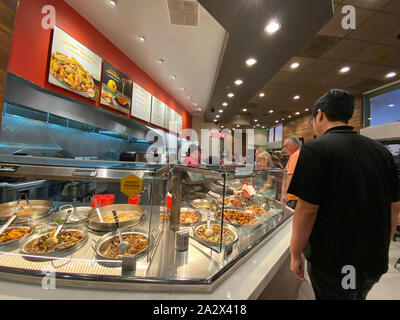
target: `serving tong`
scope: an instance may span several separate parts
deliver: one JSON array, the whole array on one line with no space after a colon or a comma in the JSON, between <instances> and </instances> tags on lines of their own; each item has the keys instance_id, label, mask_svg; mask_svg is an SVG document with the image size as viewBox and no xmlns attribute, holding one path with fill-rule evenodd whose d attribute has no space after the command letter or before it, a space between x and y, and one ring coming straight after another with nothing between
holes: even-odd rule
<instances>
[{"instance_id":1,"label":"serving tong","mask_svg":"<svg viewBox=\"0 0 400 320\"><path fill-rule=\"evenodd\" d=\"M118 216L116 210L114 210L112 211L115 222L117 229L118 234L120 242L120 243L117 248L118 252L121 253L126 252L130 246L130 243L126 241L124 241L121 233L119 221Z\"/></svg>"},{"instance_id":2,"label":"serving tong","mask_svg":"<svg viewBox=\"0 0 400 320\"><path fill-rule=\"evenodd\" d=\"M62 230L69 219L69 218L72 213L72 209L69 209L67 214L65 218L62 223L58 226L53 236L45 240L46 241L42 244L46 247L53 247L59 244L59 241L58 236Z\"/></svg>"},{"instance_id":3,"label":"serving tong","mask_svg":"<svg viewBox=\"0 0 400 320\"><path fill-rule=\"evenodd\" d=\"M17 217L19 212L23 211L24 208L22 207L19 208L19 205L23 197L24 197L26 201L29 208L30 210L30 204L28 196L26 193L21 193L17 201L14 212L13 213L3 226L1 227L0 231L0 235L15 221Z\"/></svg>"}]
</instances>

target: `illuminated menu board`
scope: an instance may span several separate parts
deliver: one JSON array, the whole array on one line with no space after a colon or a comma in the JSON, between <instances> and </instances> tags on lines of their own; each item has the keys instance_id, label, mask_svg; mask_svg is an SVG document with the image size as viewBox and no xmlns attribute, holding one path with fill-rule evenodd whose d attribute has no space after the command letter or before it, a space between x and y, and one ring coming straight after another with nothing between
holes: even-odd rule
<instances>
[{"instance_id":1,"label":"illuminated menu board","mask_svg":"<svg viewBox=\"0 0 400 320\"><path fill-rule=\"evenodd\" d=\"M157 98L153 96L152 101L152 102L151 123L160 127L164 127L165 123L165 119L166 105L158 99Z\"/></svg>"},{"instance_id":2,"label":"illuminated menu board","mask_svg":"<svg viewBox=\"0 0 400 320\"><path fill-rule=\"evenodd\" d=\"M142 120L150 122L151 111L152 95L144 89L137 84L133 82L132 97L132 102L131 115Z\"/></svg>"},{"instance_id":3,"label":"illuminated menu board","mask_svg":"<svg viewBox=\"0 0 400 320\"><path fill-rule=\"evenodd\" d=\"M170 131L175 132L176 132L175 119L175 111L169 107L167 105L166 107L166 111L164 127Z\"/></svg>"},{"instance_id":4,"label":"illuminated menu board","mask_svg":"<svg viewBox=\"0 0 400 320\"><path fill-rule=\"evenodd\" d=\"M283 137L283 126L282 124L275 127L275 136L274 141L277 142L282 141Z\"/></svg>"}]
</instances>

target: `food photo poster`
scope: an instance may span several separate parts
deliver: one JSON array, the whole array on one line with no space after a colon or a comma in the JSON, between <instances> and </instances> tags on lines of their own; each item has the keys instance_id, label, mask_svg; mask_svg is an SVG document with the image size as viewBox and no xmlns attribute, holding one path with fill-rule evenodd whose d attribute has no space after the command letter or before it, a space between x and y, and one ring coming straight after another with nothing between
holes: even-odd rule
<instances>
[{"instance_id":1,"label":"food photo poster","mask_svg":"<svg viewBox=\"0 0 400 320\"><path fill-rule=\"evenodd\" d=\"M129 78L106 61L103 61L103 75L101 95L101 104L105 105L124 113L129 114L131 105L132 89L132 80Z\"/></svg>"},{"instance_id":2,"label":"food photo poster","mask_svg":"<svg viewBox=\"0 0 400 320\"><path fill-rule=\"evenodd\" d=\"M101 57L96 54L58 27L55 27L54 31L48 81L52 84L85 97L94 101L98 101L99 97L102 62Z\"/></svg>"}]
</instances>

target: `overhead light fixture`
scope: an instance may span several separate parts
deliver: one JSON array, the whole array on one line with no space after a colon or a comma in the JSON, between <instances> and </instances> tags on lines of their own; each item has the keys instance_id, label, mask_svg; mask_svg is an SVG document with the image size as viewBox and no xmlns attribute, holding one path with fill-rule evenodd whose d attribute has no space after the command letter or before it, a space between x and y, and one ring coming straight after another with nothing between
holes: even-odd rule
<instances>
[{"instance_id":1,"label":"overhead light fixture","mask_svg":"<svg viewBox=\"0 0 400 320\"><path fill-rule=\"evenodd\" d=\"M247 112L247 109L245 107L243 110L242 108L243 112Z\"/></svg>"},{"instance_id":2,"label":"overhead light fixture","mask_svg":"<svg viewBox=\"0 0 400 320\"><path fill-rule=\"evenodd\" d=\"M300 64L297 62L293 62L295 63L292 63L290 67L291 69L295 69L299 67Z\"/></svg>"},{"instance_id":3,"label":"overhead light fixture","mask_svg":"<svg viewBox=\"0 0 400 320\"><path fill-rule=\"evenodd\" d=\"M258 122L258 119L255 119L254 122Z\"/></svg>"},{"instance_id":4,"label":"overhead light fixture","mask_svg":"<svg viewBox=\"0 0 400 320\"><path fill-rule=\"evenodd\" d=\"M280 120L285 121L285 119L283 118Z\"/></svg>"},{"instance_id":5,"label":"overhead light fixture","mask_svg":"<svg viewBox=\"0 0 400 320\"><path fill-rule=\"evenodd\" d=\"M300 115L300 112L296 112L295 115Z\"/></svg>"},{"instance_id":6,"label":"overhead light fixture","mask_svg":"<svg viewBox=\"0 0 400 320\"><path fill-rule=\"evenodd\" d=\"M350 67L346 66L342 68L341 68L340 72L342 73L346 73L346 72L350 71Z\"/></svg>"},{"instance_id":7,"label":"overhead light fixture","mask_svg":"<svg viewBox=\"0 0 400 320\"><path fill-rule=\"evenodd\" d=\"M115 7L117 4L118 3L114 0L107 0L108 4L113 7Z\"/></svg>"},{"instance_id":8,"label":"overhead light fixture","mask_svg":"<svg viewBox=\"0 0 400 320\"><path fill-rule=\"evenodd\" d=\"M260 127L260 124L257 124L257 127Z\"/></svg>"},{"instance_id":9,"label":"overhead light fixture","mask_svg":"<svg viewBox=\"0 0 400 320\"><path fill-rule=\"evenodd\" d=\"M240 128L240 125L235 126L238 128Z\"/></svg>"},{"instance_id":10,"label":"overhead light fixture","mask_svg":"<svg viewBox=\"0 0 400 320\"><path fill-rule=\"evenodd\" d=\"M277 121L276 119L275 123L279 123L278 119Z\"/></svg>"},{"instance_id":11,"label":"overhead light fixture","mask_svg":"<svg viewBox=\"0 0 400 320\"><path fill-rule=\"evenodd\" d=\"M225 107L229 105L228 104L227 102L223 102L222 105L223 106Z\"/></svg>"},{"instance_id":12,"label":"overhead light fixture","mask_svg":"<svg viewBox=\"0 0 400 320\"><path fill-rule=\"evenodd\" d=\"M263 129L265 129L265 126L262 126Z\"/></svg>"},{"instance_id":13,"label":"overhead light fixture","mask_svg":"<svg viewBox=\"0 0 400 320\"><path fill-rule=\"evenodd\" d=\"M160 64L161 64L165 61L163 59L159 59L156 61Z\"/></svg>"},{"instance_id":14,"label":"overhead light fixture","mask_svg":"<svg viewBox=\"0 0 400 320\"><path fill-rule=\"evenodd\" d=\"M269 110L269 113L273 113L274 111L273 110Z\"/></svg>"},{"instance_id":15,"label":"overhead light fixture","mask_svg":"<svg viewBox=\"0 0 400 320\"><path fill-rule=\"evenodd\" d=\"M145 37L144 36L140 36L139 39L140 41L144 42L145 41Z\"/></svg>"},{"instance_id":16,"label":"overhead light fixture","mask_svg":"<svg viewBox=\"0 0 400 320\"><path fill-rule=\"evenodd\" d=\"M193 103L194 107L195 106L199 105L197 103Z\"/></svg>"},{"instance_id":17,"label":"overhead light fixture","mask_svg":"<svg viewBox=\"0 0 400 320\"><path fill-rule=\"evenodd\" d=\"M281 25L278 21L274 20L272 20L265 26L264 31L269 34L273 34L278 31L281 27Z\"/></svg>"},{"instance_id":18,"label":"overhead light fixture","mask_svg":"<svg viewBox=\"0 0 400 320\"><path fill-rule=\"evenodd\" d=\"M246 60L246 65L250 67L251 66L252 66L257 63L257 60L254 58L250 58Z\"/></svg>"},{"instance_id":19,"label":"overhead light fixture","mask_svg":"<svg viewBox=\"0 0 400 320\"><path fill-rule=\"evenodd\" d=\"M223 127L225 126L221 126L221 129L225 128Z\"/></svg>"},{"instance_id":20,"label":"overhead light fixture","mask_svg":"<svg viewBox=\"0 0 400 320\"><path fill-rule=\"evenodd\" d=\"M217 122L217 119L212 120L215 122Z\"/></svg>"},{"instance_id":21,"label":"overhead light fixture","mask_svg":"<svg viewBox=\"0 0 400 320\"><path fill-rule=\"evenodd\" d=\"M394 104L389 104L389 107L394 107Z\"/></svg>"},{"instance_id":22,"label":"overhead light fixture","mask_svg":"<svg viewBox=\"0 0 400 320\"><path fill-rule=\"evenodd\" d=\"M220 115L216 115L216 118L220 118Z\"/></svg>"},{"instance_id":23,"label":"overhead light fixture","mask_svg":"<svg viewBox=\"0 0 400 320\"><path fill-rule=\"evenodd\" d=\"M288 117L289 118L291 118L290 114Z\"/></svg>"},{"instance_id":24,"label":"overhead light fixture","mask_svg":"<svg viewBox=\"0 0 400 320\"><path fill-rule=\"evenodd\" d=\"M234 84L235 82L235 85L239 86L243 84L243 81L240 79L236 79L238 80L235 80Z\"/></svg>"},{"instance_id":25,"label":"overhead light fixture","mask_svg":"<svg viewBox=\"0 0 400 320\"><path fill-rule=\"evenodd\" d=\"M265 96L265 92L264 94L263 92L259 94L259 98L260 96L261 98Z\"/></svg>"},{"instance_id":26,"label":"overhead light fixture","mask_svg":"<svg viewBox=\"0 0 400 320\"><path fill-rule=\"evenodd\" d=\"M368 120L372 120L372 118L368 118Z\"/></svg>"},{"instance_id":27,"label":"overhead light fixture","mask_svg":"<svg viewBox=\"0 0 400 320\"><path fill-rule=\"evenodd\" d=\"M182 87L178 89L183 92L183 91L187 90L186 89Z\"/></svg>"},{"instance_id":28,"label":"overhead light fixture","mask_svg":"<svg viewBox=\"0 0 400 320\"><path fill-rule=\"evenodd\" d=\"M203 110L201 108L197 108L197 111L200 112Z\"/></svg>"},{"instance_id":29,"label":"overhead light fixture","mask_svg":"<svg viewBox=\"0 0 400 320\"><path fill-rule=\"evenodd\" d=\"M305 111L308 112L309 110L309 108L306 108Z\"/></svg>"},{"instance_id":30,"label":"overhead light fixture","mask_svg":"<svg viewBox=\"0 0 400 320\"><path fill-rule=\"evenodd\" d=\"M221 109L217 112L221 113L225 112Z\"/></svg>"},{"instance_id":31,"label":"overhead light fixture","mask_svg":"<svg viewBox=\"0 0 400 320\"><path fill-rule=\"evenodd\" d=\"M228 93L227 97L228 96L230 98L234 97L234 94L232 93Z\"/></svg>"},{"instance_id":32,"label":"overhead light fixture","mask_svg":"<svg viewBox=\"0 0 400 320\"><path fill-rule=\"evenodd\" d=\"M398 74L395 72L391 72L387 74L386 77L387 78L392 78L396 76Z\"/></svg>"},{"instance_id":33,"label":"overhead light fixture","mask_svg":"<svg viewBox=\"0 0 400 320\"><path fill-rule=\"evenodd\" d=\"M293 99L296 100L300 99L300 97L301 96L297 95L296 96L295 95Z\"/></svg>"},{"instance_id":34,"label":"overhead light fixture","mask_svg":"<svg viewBox=\"0 0 400 320\"><path fill-rule=\"evenodd\" d=\"M176 80L177 77L175 75L171 75L170 78L170 79L175 80Z\"/></svg>"},{"instance_id":35,"label":"overhead light fixture","mask_svg":"<svg viewBox=\"0 0 400 320\"><path fill-rule=\"evenodd\" d=\"M190 100L193 98L190 96L186 97Z\"/></svg>"}]
</instances>

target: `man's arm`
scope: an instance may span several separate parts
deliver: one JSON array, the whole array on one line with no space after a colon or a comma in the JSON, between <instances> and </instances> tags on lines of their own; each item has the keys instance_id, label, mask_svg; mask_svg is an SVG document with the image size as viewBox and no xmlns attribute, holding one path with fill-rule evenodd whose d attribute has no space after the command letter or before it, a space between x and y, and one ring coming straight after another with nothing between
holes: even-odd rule
<instances>
[{"instance_id":1,"label":"man's arm","mask_svg":"<svg viewBox=\"0 0 400 320\"><path fill-rule=\"evenodd\" d=\"M290 247L291 255L291 264L290 268L298 280L305 281L304 276L304 268L303 263L301 258L301 254L305 248L312 231L316 218L319 206L310 203L303 200L299 199L297 203L296 209L294 215L293 222L291 243Z\"/></svg>"},{"instance_id":2,"label":"man's arm","mask_svg":"<svg viewBox=\"0 0 400 320\"><path fill-rule=\"evenodd\" d=\"M400 211L400 202L396 202L391 204L391 234L390 239L393 240L396 230L396 225L397 227Z\"/></svg>"}]
</instances>

